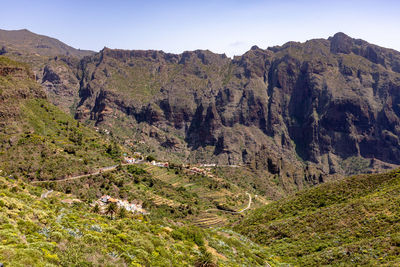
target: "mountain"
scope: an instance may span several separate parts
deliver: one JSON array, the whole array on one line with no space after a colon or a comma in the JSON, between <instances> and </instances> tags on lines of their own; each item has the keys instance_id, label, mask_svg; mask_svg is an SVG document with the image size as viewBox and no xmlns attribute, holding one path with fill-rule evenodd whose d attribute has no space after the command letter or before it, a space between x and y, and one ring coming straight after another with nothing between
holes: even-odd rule
<instances>
[{"instance_id":1,"label":"mountain","mask_svg":"<svg viewBox=\"0 0 400 267\"><path fill-rule=\"evenodd\" d=\"M215 229L241 217L239 210L244 206L259 207L267 202L261 197L252 202L255 191L249 187L241 187L215 176L210 172L194 173L182 166L159 167L146 163L125 166L121 165L122 153L133 154L131 150L112 142L112 138L106 134L102 135L83 125L50 103L28 64L18 62L0 55L0 234L2 242L0 249L0 263L6 266L34 266L38 265L55 266L125 266L129 265L170 266L261 266L280 262L269 257L264 248L227 228ZM115 200L145 208L146 212L134 213L116 206L110 214L111 204L97 209L102 195L110 195ZM243 193L246 188L250 193Z\"/></svg>"},{"instance_id":2,"label":"mountain","mask_svg":"<svg viewBox=\"0 0 400 267\"><path fill-rule=\"evenodd\" d=\"M358 39L354 39L342 33L338 33L327 39L315 39L302 43L292 42L262 50L255 46L243 55L231 59L207 50L188 51L181 54L172 54L159 51L135 51L104 48L99 52L83 57L67 55L51 56L20 56L6 51L7 56L26 62L32 67L38 81L44 87L48 99L64 111L73 114L76 119L109 132L122 143L130 144L137 150L180 163L205 163L242 166L250 174L253 185L274 199L308 186L358 173L377 172L399 166L399 123L400 53L394 50L383 48ZM236 173L232 179L241 180Z\"/></svg>"},{"instance_id":3,"label":"mountain","mask_svg":"<svg viewBox=\"0 0 400 267\"><path fill-rule=\"evenodd\" d=\"M278 201L254 211L233 229L249 237L254 241L267 247L268 252L295 266L399 266L400 243L399 222L400 212L399 208L400 172L396 170L388 173L353 176L336 182L329 182L301 192L286 199Z\"/></svg>"},{"instance_id":4,"label":"mountain","mask_svg":"<svg viewBox=\"0 0 400 267\"><path fill-rule=\"evenodd\" d=\"M399 52L379 47L338 33L328 39L319 39L262 49L254 47L242 56L231 59L205 50L189 51L178 55L155 51L134 51L107 49L84 57L63 52L57 55L32 53L21 48L3 49L0 61L0 262L14 266L48 265L77 266L105 265L116 266L138 265L159 266L279 266L289 264L305 266L336 265L399 265L399 172L360 175L337 180L348 174L380 171L399 166L398 115L400 81ZM122 164L123 155L141 158L137 164ZM129 212L120 205L140 207L140 212Z\"/></svg>"},{"instance_id":5,"label":"mountain","mask_svg":"<svg viewBox=\"0 0 400 267\"><path fill-rule=\"evenodd\" d=\"M80 87L79 94L80 100L76 110L76 119L93 122L99 127L107 128L123 140L134 139L144 142L152 147L160 157L175 157L188 162L245 165L254 170L268 170L270 179L278 175L280 181L301 188L303 184L314 184L345 175L363 172L373 172L397 166L399 162L400 145L398 139L399 131L400 53L351 38L341 32L328 39L316 39L301 43L292 42L264 50L255 46L243 55L233 59L207 51L189 51L179 55L155 51L133 51L104 49L95 55L82 59L79 72Z\"/></svg>"},{"instance_id":6,"label":"mountain","mask_svg":"<svg viewBox=\"0 0 400 267\"><path fill-rule=\"evenodd\" d=\"M41 35L36 34L24 29L25 30L16 30L10 31L4 30L0 30L0 54L17 61L27 63L33 71L35 78L45 89L47 98L65 112L73 114L74 107L78 101L79 82L77 78L76 70L80 59L86 56L94 55L93 51L82 50L76 49L67 45L56 39Z\"/></svg>"},{"instance_id":7,"label":"mountain","mask_svg":"<svg viewBox=\"0 0 400 267\"><path fill-rule=\"evenodd\" d=\"M73 174L79 174L91 171L99 167L115 165L120 159L112 153L107 153L110 147L114 151L118 151L118 147L113 145L111 141L104 140L99 134L76 121L70 116L64 113L60 109L48 102L42 87L35 81L33 73L28 65L11 60L0 55L0 169L16 177L33 180L52 180Z\"/></svg>"},{"instance_id":8,"label":"mountain","mask_svg":"<svg viewBox=\"0 0 400 267\"><path fill-rule=\"evenodd\" d=\"M57 39L33 33L28 30L24 29L22 30L0 30L0 45L2 49L0 53L10 52L25 53L37 54L43 56L48 56L52 57L56 56L63 55L80 58L91 55L94 53L93 51L76 49L72 47L65 44Z\"/></svg>"}]
</instances>

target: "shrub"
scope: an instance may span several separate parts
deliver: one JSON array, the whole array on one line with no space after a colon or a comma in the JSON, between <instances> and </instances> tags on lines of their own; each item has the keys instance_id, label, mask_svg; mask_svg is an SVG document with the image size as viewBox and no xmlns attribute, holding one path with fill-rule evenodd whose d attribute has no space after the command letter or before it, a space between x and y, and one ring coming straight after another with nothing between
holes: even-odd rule
<instances>
[{"instance_id":1,"label":"shrub","mask_svg":"<svg viewBox=\"0 0 400 267\"><path fill-rule=\"evenodd\" d=\"M392 244L398 247L400 247L400 233L396 233L392 235L391 237L392 241Z\"/></svg>"},{"instance_id":2,"label":"shrub","mask_svg":"<svg viewBox=\"0 0 400 267\"><path fill-rule=\"evenodd\" d=\"M126 209L123 207L122 206L119 210L118 215L119 218L123 218L127 217L128 214L127 213Z\"/></svg>"},{"instance_id":3,"label":"shrub","mask_svg":"<svg viewBox=\"0 0 400 267\"><path fill-rule=\"evenodd\" d=\"M196 260L195 267L214 267L218 266L214 263L214 260L213 255L209 252L203 247L200 248L201 254L201 256Z\"/></svg>"},{"instance_id":4,"label":"shrub","mask_svg":"<svg viewBox=\"0 0 400 267\"><path fill-rule=\"evenodd\" d=\"M149 154L146 158L147 161L150 162L154 160L156 160L154 156L150 155Z\"/></svg>"},{"instance_id":5,"label":"shrub","mask_svg":"<svg viewBox=\"0 0 400 267\"><path fill-rule=\"evenodd\" d=\"M136 174L138 175L145 174L146 172L145 170L141 168L134 165L128 165L127 167L127 171L132 174Z\"/></svg>"},{"instance_id":6,"label":"shrub","mask_svg":"<svg viewBox=\"0 0 400 267\"><path fill-rule=\"evenodd\" d=\"M64 149L65 152L69 154L74 154L74 155L76 154L76 150L74 146L70 145L71 146L66 146Z\"/></svg>"},{"instance_id":7,"label":"shrub","mask_svg":"<svg viewBox=\"0 0 400 267\"><path fill-rule=\"evenodd\" d=\"M174 238L176 240L182 240L182 242L185 238L184 234L179 230L181 229L176 229L178 230L174 230L171 234L172 238Z\"/></svg>"},{"instance_id":8,"label":"shrub","mask_svg":"<svg viewBox=\"0 0 400 267\"><path fill-rule=\"evenodd\" d=\"M193 242L199 246L203 246L204 244L204 239L202 231L200 229L193 226L189 226L191 227L182 227L174 230L171 235L174 239L179 240L188 240Z\"/></svg>"},{"instance_id":9,"label":"shrub","mask_svg":"<svg viewBox=\"0 0 400 267\"><path fill-rule=\"evenodd\" d=\"M96 203L92 210L92 212L97 213L101 212L100 211L99 205Z\"/></svg>"},{"instance_id":10,"label":"shrub","mask_svg":"<svg viewBox=\"0 0 400 267\"><path fill-rule=\"evenodd\" d=\"M63 236L60 232L56 231L54 232L52 232L50 237L52 241L57 242L57 243L61 241L63 238Z\"/></svg>"},{"instance_id":11,"label":"shrub","mask_svg":"<svg viewBox=\"0 0 400 267\"><path fill-rule=\"evenodd\" d=\"M22 232L26 234L31 234L36 233L39 231L40 227L34 223L30 221L26 220L18 220L17 225L18 225L18 229Z\"/></svg>"}]
</instances>

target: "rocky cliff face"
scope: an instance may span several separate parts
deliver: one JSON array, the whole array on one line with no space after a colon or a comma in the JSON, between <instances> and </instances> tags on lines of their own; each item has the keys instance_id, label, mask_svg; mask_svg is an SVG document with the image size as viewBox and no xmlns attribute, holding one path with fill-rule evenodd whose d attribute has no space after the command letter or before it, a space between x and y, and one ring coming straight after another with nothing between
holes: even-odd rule
<instances>
[{"instance_id":1,"label":"rocky cliff face","mask_svg":"<svg viewBox=\"0 0 400 267\"><path fill-rule=\"evenodd\" d=\"M44 87L48 99L68 113L73 113L78 101L79 83L76 72L80 60L85 56L94 55L96 52L77 49L69 46L56 39L33 33L27 30L16 30L10 31L4 30L0 30L0 54L17 61L29 64L37 81Z\"/></svg>"},{"instance_id":2,"label":"rocky cliff face","mask_svg":"<svg viewBox=\"0 0 400 267\"><path fill-rule=\"evenodd\" d=\"M69 57L63 57L57 56L48 61L41 69L37 71L37 77L36 77L45 89L48 99L67 113L74 114L76 106L79 100L79 96L80 83L77 77L77 67L79 63L78 59Z\"/></svg>"},{"instance_id":3,"label":"rocky cliff face","mask_svg":"<svg viewBox=\"0 0 400 267\"><path fill-rule=\"evenodd\" d=\"M301 43L291 42L264 50L254 46L244 55L230 59L225 56L202 50L186 52L178 55L155 51L133 51L104 49L98 53L79 58L64 55L47 58L42 56L20 53L10 46L3 49L4 54L26 59L34 68L37 80L45 87L49 99L54 103L76 114L76 118L94 123L100 128L108 129L114 136L156 155L160 159L165 158L188 162L245 165L256 171L266 171L270 177L279 177L280 183L302 187L303 183L318 183L332 177L393 167L400 164L400 146L399 142L400 120L400 52L370 44L362 40L354 39L342 33L338 33L327 39L316 39Z\"/></svg>"},{"instance_id":4,"label":"rocky cliff face","mask_svg":"<svg viewBox=\"0 0 400 267\"><path fill-rule=\"evenodd\" d=\"M312 40L302 43L289 42L285 45L264 50L255 46L242 56L232 59L207 51L186 52L179 55L169 54L158 51L131 51L104 49L94 56L83 59L80 66L80 101L76 117L85 120L93 120L100 126L108 127L118 135L128 139L132 129L140 132L135 137L153 145L160 145L167 152L177 152L184 159L194 162L228 164L246 164L256 169L267 169L270 173L291 176L300 168L302 177L308 164L316 167L312 181L319 182L320 174L329 175L357 172L357 168L372 169L381 166L400 163L399 125L400 111L400 52L379 47L360 40L352 39L341 32L326 40L322 39Z\"/></svg>"}]
</instances>

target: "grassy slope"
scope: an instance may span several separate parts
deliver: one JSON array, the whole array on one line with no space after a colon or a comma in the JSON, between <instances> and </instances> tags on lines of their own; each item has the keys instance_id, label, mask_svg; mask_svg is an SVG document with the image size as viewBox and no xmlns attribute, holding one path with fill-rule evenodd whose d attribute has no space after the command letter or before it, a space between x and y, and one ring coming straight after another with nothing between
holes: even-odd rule
<instances>
[{"instance_id":1,"label":"grassy slope","mask_svg":"<svg viewBox=\"0 0 400 267\"><path fill-rule=\"evenodd\" d=\"M252 266L263 265L267 259L264 249L245 238L229 230L203 230L195 227L179 226L163 221L131 215L125 218L118 218L111 220L109 216L93 213L88 205L83 203L65 204L60 201L73 196L55 192L51 193L47 198L41 199L40 195L46 191L38 187L34 187L19 181L0 176L0 261L9 266L109 266L139 266L143 265L156 266L192 266L197 262L210 258L221 266Z\"/></svg>"},{"instance_id":2,"label":"grassy slope","mask_svg":"<svg viewBox=\"0 0 400 267\"><path fill-rule=\"evenodd\" d=\"M1 113L0 122L2 126L0 130L0 168L15 175L20 175L31 179L48 180L59 178L71 174L87 172L94 168L112 165L119 161L116 153L106 149L114 147L109 142L104 140L95 132L79 124L71 117L67 115L51 104L44 98L44 94L38 84L31 79L31 73L26 65L12 61L4 57L0 57L0 67L12 69L13 73L1 75L0 80ZM115 152L119 149L115 147Z\"/></svg>"},{"instance_id":3,"label":"grassy slope","mask_svg":"<svg viewBox=\"0 0 400 267\"><path fill-rule=\"evenodd\" d=\"M365 175L354 176L337 182L329 183L301 192L290 198L279 201L259 209L234 228L240 232L248 236L253 240L267 246L269 252L283 257L286 261L304 266L317 265L381 265L394 266L400 264L400 205L400 171L395 171L383 174Z\"/></svg>"},{"instance_id":4,"label":"grassy slope","mask_svg":"<svg viewBox=\"0 0 400 267\"><path fill-rule=\"evenodd\" d=\"M191 224L205 208L214 208L217 203L241 207L247 203L246 196L234 196L240 191L238 187L202 176L189 176L179 170L150 167L147 172L133 165L91 177L65 182L50 182L43 185L65 192L71 192L77 196L66 195L56 191L44 200L39 197L45 189L31 187L21 181L26 178L37 180L54 180L70 174L83 173L95 168L113 165L119 160L121 148L113 145L96 133L81 125L47 101L41 89L32 78L32 74L27 66L0 56L0 95L1 99L0 162L0 261L12 266L52 265L77 266L142 264L156 266L190 266L212 253L214 261L226 266L251 265L263 265L267 257L265 251L245 238L229 230L220 229L208 230L196 228ZM124 199L144 201L151 213L147 218L135 217L113 220L106 216L92 213L87 203L106 193ZM69 206L59 200L80 197L84 202ZM207 220L202 217L201 226L207 225ZM212 219L219 219L218 210ZM12 69L10 74L5 73L4 69ZM228 215L221 212L221 217Z\"/></svg>"},{"instance_id":5,"label":"grassy slope","mask_svg":"<svg viewBox=\"0 0 400 267\"><path fill-rule=\"evenodd\" d=\"M219 178L214 178L198 175L190 175L178 169L161 168L149 165L135 165L119 168L114 171L86 177L74 180L42 183L41 186L63 192L74 194L86 203L97 199L102 195L107 194L122 199L142 202L146 209L151 212L150 217L154 219L168 218L185 223L192 223L204 227L224 225L228 222L237 220L242 215L221 211L217 207L224 207L230 210L239 210L247 206L249 202L249 198L243 189L230 182L224 182ZM254 191L249 191L253 197L251 209L265 204L265 199L255 196Z\"/></svg>"}]
</instances>

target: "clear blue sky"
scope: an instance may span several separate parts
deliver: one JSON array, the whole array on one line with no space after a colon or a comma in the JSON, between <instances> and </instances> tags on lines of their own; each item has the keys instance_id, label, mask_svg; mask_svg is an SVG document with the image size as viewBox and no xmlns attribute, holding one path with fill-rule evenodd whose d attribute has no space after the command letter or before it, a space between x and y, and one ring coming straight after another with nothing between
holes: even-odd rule
<instances>
[{"instance_id":1,"label":"clear blue sky","mask_svg":"<svg viewBox=\"0 0 400 267\"><path fill-rule=\"evenodd\" d=\"M254 45L264 48L275 45L280 45L288 41L303 41L314 38L326 38L340 31L356 38L360 38L379 45L400 50L400 1L392 0L285 0L264 1L258 0L201 0L197 1L161 0L111 0L107 1L97 0L1 0L0 28L9 30L26 28L33 32L54 37L74 47L98 51L104 47L130 49L154 49L177 53L187 50L208 49L214 52L225 53L229 56L242 54Z\"/></svg>"}]
</instances>

